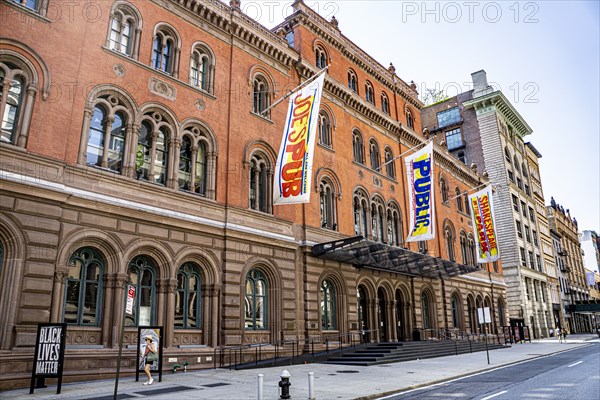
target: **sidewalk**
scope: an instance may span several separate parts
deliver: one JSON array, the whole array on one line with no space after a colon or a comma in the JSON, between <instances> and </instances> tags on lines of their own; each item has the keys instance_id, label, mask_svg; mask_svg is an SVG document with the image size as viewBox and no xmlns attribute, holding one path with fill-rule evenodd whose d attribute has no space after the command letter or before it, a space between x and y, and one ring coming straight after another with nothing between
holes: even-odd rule
<instances>
[{"instance_id":1,"label":"sidewalk","mask_svg":"<svg viewBox=\"0 0 600 400\"><path fill-rule=\"evenodd\" d=\"M490 365L487 364L486 351L482 352L422 360L366 367L325 364L306 364L285 367L291 375L291 399L308 399L308 372L315 372L315 399L325 400L334 399L363 399L375 397L454 378L484 370L600 342L597 335L569 335L566 343L559 343L557 338L534 340L530 343L516 344L509 348L490 351ZM264 400L274 400L279 398L279 376L284 367L233 371L222 369L197 371L173 374L169 372L163 373L163 382L159 382L156 377L153 386L145 386L131 378L122 378L119 383L119 398L182 399L217 399L222 400L257 399L257 374L264 374ZM63 384L61 395L56 395L56 385L36 390L33 395L29 395L29 389L23 389L0 392L0 399L83 399L102 398L111 399L114 391L114 379L79 383Z\"/></svg>"}]
</instances>

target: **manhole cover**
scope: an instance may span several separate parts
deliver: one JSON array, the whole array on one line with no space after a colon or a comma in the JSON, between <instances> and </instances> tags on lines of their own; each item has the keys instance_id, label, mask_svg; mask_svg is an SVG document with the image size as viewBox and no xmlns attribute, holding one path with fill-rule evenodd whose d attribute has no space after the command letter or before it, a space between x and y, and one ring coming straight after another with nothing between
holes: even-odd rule
<instances>
[{"instance_id":1,"label":"manhole cover","mask_svg":"<svg viewBox=\"0 0 600 400\"><path fill-rule=\"evenodd\" d=\"M359 373L359 371L353 370L342 370L338 371L335 372L339 373Z\"/></svg>"}]
</instances>

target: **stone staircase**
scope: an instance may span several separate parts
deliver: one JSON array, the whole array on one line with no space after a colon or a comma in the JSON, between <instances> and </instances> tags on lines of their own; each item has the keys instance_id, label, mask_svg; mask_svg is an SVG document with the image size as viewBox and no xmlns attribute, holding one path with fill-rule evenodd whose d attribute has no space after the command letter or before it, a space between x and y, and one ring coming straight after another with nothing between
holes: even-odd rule
<instances>
[{"instance_id":1,"label":"stone staircase","mask_svg":"<svg viewBox=\"0 0 600 400\"><path fill-rule=\"evenodd\" d=\"M374 343L352 351L348 351L339 356L329 358L325 363L334 364L360 366L366 366L397 362L454 355L474 352L485 351L486 347L485 342L462 340L432 340L430 341L400 342L378 343ZM494 343L488 343L488 349L492 350L506 347L507 346Z\"/></svg>"}]
</instances>

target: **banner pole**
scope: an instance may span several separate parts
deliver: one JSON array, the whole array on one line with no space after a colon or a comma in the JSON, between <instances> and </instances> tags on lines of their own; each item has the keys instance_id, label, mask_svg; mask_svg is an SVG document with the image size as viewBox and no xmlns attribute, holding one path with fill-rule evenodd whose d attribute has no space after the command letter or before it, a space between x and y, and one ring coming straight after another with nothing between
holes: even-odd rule
<instances>
[{"instance_id":1,"label":"banner pole","mask_svg":"<svg viewBox=\"0 0 600 400\"><path fill-rule=\"evenodd\" d=\"M285 100L293 94L305 86L311 83L319 77L322 73L328 69L329 65L328 65L306 81L302 83L295 88L291 90L285 95L274 103L261 112L260 115L264 117L267 112Z\"/></svg>"},{"instance_id":2,"label":"banner pole","mask_svg":"<svg viewBox=\"0 0 600 400\"><path fill-rule=\"evenodd\" d=\"M379 171L380 170L385 166L400 158L406 154L416 149L421 146L425 146L434 140L430 139L424 143L421 143L407 150L401 154L384 163L378 167L375 171Z\"/></svg>"},{"instance_id":3,"label":"banner pole","mask_svg":"<svg viewBox=\"0 0 600 400\"><path fill-rule=\"evenodd\" d=\"M119 381L122 353L123 339L125 326L126 316L127 297L129 280L125 283L124 292L124 299L121 329L120 331L119 340L118 352L117 365L114 390L113 400L117 400L118 387ZM136 366L137 369L137 363Z\"/></svg>"}]
</instances>

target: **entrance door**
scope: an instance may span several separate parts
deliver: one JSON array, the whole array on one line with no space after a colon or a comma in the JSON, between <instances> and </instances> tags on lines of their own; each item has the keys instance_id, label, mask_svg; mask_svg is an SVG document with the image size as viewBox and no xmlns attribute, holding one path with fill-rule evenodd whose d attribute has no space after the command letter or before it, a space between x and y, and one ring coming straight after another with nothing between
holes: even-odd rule
<instances>
[{"instance_id":1,"label":"entrance door","mask_svg":"<svg viewBox=\"0 0 600 400\"><path fill-rule=\"evenodd\" d=\"M396 294L396 308L395 313L396 311L397 331L397 337L400 342L406 340L405 333L405 329L406 327L404 319L405 317L404 307L405 307L403 295L401 291L397 289Z\"/></svg>"},{"instance_id":2,"label":"entrance door","mask_svg":"<svg viewBox=\"0 0 600 400\"><path fill-rule=\"evenodd\" d=\"M361 337L361 342L366 343L370 342L370 336L368 318L368 301L367 297L366 292L363 286L359 286L357 293L358 318L359 328L362 332Z\"/></svg>"},{"instance_id":3,"label":"entrance door","mask_svg":"<svg viewBox=\"0 0 600 400\"><path fill-rule=\"evenodd\" d=\"M385 303L386 304L385 294L382 288L379 288L377 293L378 299L378 307L377 311L378 317L379 342L388 342L387 328L386 309Z\"/></svg>"}]
</instances>

